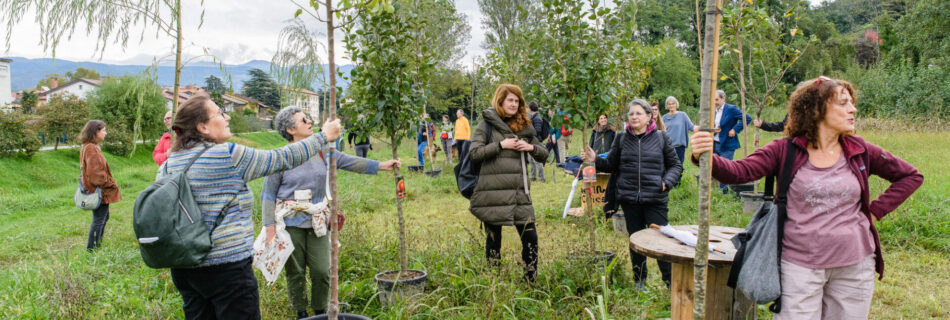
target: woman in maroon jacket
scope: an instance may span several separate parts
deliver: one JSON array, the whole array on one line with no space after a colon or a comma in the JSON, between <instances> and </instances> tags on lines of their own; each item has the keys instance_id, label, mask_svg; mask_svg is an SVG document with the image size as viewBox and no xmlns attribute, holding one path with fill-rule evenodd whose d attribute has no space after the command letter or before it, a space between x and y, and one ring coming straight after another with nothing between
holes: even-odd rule
<instances>
[{"instance_id":1,"label":"woman in maroon jacket","mask_svg":"<svg viewBox=\"0 0 950 320\"><path fill-rule=\"evenodd\" d=\"M785 131L792 141L795 157L790 185L787 194L787 219L785 223L781 261L782 309L774 319L867 319L873 292L875 270L883 278L883 262L880 242L874 223L899 206L923 183L923 177L912 165L853 134L856 109L854 105L855 94L850 82L824 77L802 83L789 98L788 107L789 118ZM787 139L779 139L739 161L732 161L714 155L712 173L715 179L727 184L747 183L769 175L777 176L781 171L788 144ZM694 164L700 154L713 150L713 139L708 132L696 132L692 138ZM875 201L869 201L868 178L872 173L892 183Z\"/></svg>"},{"instance_id":2,"label":"woman in maroon jacket","mask_svg":"<svg viewBox=\"0 0 950 320\"><path fill-rule=\"evenodd\" d=\"M101 151L99 145L104 139L107 134L105 124L102 120L90 120L84 127L78 139L82 143L80 164L82 168L82 181L86 190L101 189L102 200L100 206L93 210L93 218L90 228L87 245L87 250L91 252L99 247L102 241L105 225L109 218L109 204L117 202L122 199L119 188L111 174L108 164Z\"/></svg>"}]
</instances>

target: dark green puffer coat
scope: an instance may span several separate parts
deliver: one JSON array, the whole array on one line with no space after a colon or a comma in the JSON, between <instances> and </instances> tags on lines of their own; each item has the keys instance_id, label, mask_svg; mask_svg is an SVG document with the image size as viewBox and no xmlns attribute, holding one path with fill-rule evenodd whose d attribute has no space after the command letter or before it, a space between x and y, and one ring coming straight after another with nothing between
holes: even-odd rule
<instances>
[{"instance_id":1,"label":"dark green puffer coat","mask_svg":"<svg viewBox=\"0 0 950 320\"><path fill-rule=\"evenodd\" d=\"M532 157L542 163L546 161L548 153L538 140L534 129L530 124L515 134L494 109L488 109L482 112L483 120L477 125L470 142L470 154L472 161L481 161L481 166L478 183L470 200L470 212L482 221L494 225L508 225L523 224L535 222L534 210L530 196L525 193L523 175L528 173L523 171L521 152L501 148L500 142L506 138L515 136L535 146L534 152L524 152L525 168L528 170L527 157ZM489 141L485 141L486 125L493 126Z\"/></svg>"}]
</instances>

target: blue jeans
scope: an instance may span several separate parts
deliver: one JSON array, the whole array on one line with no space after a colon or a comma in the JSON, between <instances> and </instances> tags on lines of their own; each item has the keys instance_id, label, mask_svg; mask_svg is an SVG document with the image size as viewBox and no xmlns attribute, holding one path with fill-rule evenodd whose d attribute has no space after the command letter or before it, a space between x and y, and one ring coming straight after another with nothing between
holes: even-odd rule
<instances>
[{"instance_id":1,"label":"blue jeans","mask_svg":"<svg viewBox=\"0 0 950 320\"><path fill-rule=\"evenodd\" d=\"M679 146L675 147L675 149L676 152L681 165L683 165L683 164L685 160L685 154L686 146Z\"/></svg>"},{"instance_id":2,"label":"blue jeans","mask_svg":"<svg viewBox=\"0 0 950 320\"><path fill-rule=\"evenodd\" d=\"M92 211L93 215L93 219L89 231L87 245L87 250L90 252L100 247L102 240L106 224L110 217L109 210L109 204L103 202L100 206Z\"/></svg>"},{"instance_id":3,"label":"blue jeans","mask_svg":"<svg viewBox=\"0 0 950 320\"><path fill-rule=\"evenodd\" d=\"M726 159L733 160L734 156L735 150L721 150L720 147L721 144L719 142L715 142L714 147L715 153L721 157ZM728 185L724 184L719 184L723 194L728 194Z\"/></svg>"},{"instance_id":4,"label":"blue jeans","mask_svg":"<svg viewBox=\"0 0 950 320\"><path fill-rule=\"evenodd\" d=\"M427 141L423 141L418 145L417 150L417 155L418 161L420 166L424 166L424 156L423 152L427 146Z\"/></svg>"}]
</instances>

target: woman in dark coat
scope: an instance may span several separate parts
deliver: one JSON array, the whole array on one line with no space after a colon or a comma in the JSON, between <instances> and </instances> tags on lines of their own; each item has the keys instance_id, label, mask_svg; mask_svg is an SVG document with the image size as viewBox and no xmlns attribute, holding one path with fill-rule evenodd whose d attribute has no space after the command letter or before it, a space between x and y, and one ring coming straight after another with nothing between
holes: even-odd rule
<instances>
[{"instance_id":1,"label":"woman in dark coat","mask_svg":"<svg viewBox=\"0 0 950 320\"><path fill-rule=\"evenodd\" d=\"M598 122L595 126L590 138L589 145L598 155L607 152L611 146L616 135L616 130L608 121L607 115L600 115L598 118Z\"/></svg>"},{"instance_id":2,"label":"woman in dark coat","mask_svg":"<svg viewBox=\"0 0 950 320\"><path fill-rule=\"evenodd\" d=\"M658 130L649 103L640 99L636 99L629 105L627 129L615 138L606 159L598 157L592 148L588 147L584 154L584 162L594 159L597 171L618 175L616 184L615 197L623 211L628 232L632 234L647 227L651 224L668 225L668 192L679 182L683 169L674 149L670 138L665 131ZM639 291L644 287L647 276L646 258L632 250L630 252L636 286ZM671 266L669 262L658 261L663 280L669 288L671 278Z\"/></svg>"},{"instance_id":3,"label":"woman in dark coat","mask_svg":"<svg viewBox=\"0 0 950 320\"><path fill-rule=\"evenodd\" d=\"M537 272L538 242L534 213L528 183L528 173L526 169L528 157L532 157L539 162L545 162L548 153L538 140L534 129L527 115L525 102L520 88L510 84L503 84L496 89L492 102L493 107L482 112L483 119L477 126L471 138L470 155L472 160L481 163L478 182L471 197L470 212L483 222L487 234L486 245L486 257L490 263L497 264L500 259L501 233L501 226L515 226L521 236L522 255L526 268L524 279L528 281L535 281ZM486 141L486 129L491 125L491 135Z\"/></svg>"}]
</instances>

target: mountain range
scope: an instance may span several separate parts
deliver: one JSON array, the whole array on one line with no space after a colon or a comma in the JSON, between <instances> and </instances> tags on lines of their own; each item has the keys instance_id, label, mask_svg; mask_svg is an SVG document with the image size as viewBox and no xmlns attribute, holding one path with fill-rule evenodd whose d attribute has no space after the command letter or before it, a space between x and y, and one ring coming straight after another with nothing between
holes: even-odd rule
<instances>
[{"instance_id":1,"label":"mountain range","mask_svg":"<svg viewBox=\"0 0 950 320\"><path fill-rule=\"evenodd\" d=\"M94 70L104 77L115 76L120 76L140 73L150 66L144 65L125 65L57 59L43 58L31 59L20 57L7 57L13 61L10 66L12 91L34 88L38 82L48 74L56 73L62 75L69 71L73 72L80 67ZM215 63L204 61L189 63L182 69L181 80L181 86L193 84L204 87L206 77L214 75L222 79L227 86L227 74ZM225 65L225 70L231 74L231 84L234 91L240 92L244 82L250 79L249 70L257 68L269 73L271 62L262 60L254 60L238 65ZM174 86L174 68L171 63L158 65L158 83L162 86ZM338 86L345 90L350 82L341 77L337 77ZM341 65L337 68L347 76L354 65ZM311 88L316 89L322 88L322 83L314 83ZM327 65L324 65L324 79L327 75Z\"/></svg>"}]
</instances>

